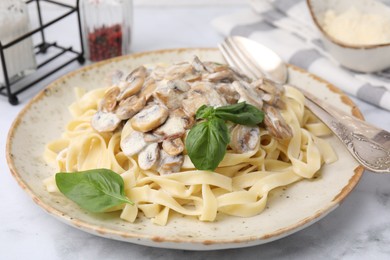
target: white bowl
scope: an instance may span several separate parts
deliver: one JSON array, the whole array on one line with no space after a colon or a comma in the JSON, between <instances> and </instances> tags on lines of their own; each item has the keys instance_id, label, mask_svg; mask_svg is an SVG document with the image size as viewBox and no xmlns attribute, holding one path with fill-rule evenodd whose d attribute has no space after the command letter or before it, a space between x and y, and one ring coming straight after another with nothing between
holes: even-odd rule
<instances>
[{"instance_id":1,"label":"white bowl","mask_svg":"<svg viewBox=\"0 0 390 260\"><path fill-rule=\"evenodd\" d=\"M366 13L372 13L390 17L390 8L382 3L377 1L369 0L329 0L325 1L321 0L307 0L308 7L314 22L322 34L323 42L326 48L335 59L339 61L341 65L353 70L363 72L371 72L380 71L390 67L390 43L371 45L353 45L344 43L330 35L323 29L324 15L327 10L331 9L338 13L346 11L352 6L361 12Z\"/></svg>"}]
</instances>

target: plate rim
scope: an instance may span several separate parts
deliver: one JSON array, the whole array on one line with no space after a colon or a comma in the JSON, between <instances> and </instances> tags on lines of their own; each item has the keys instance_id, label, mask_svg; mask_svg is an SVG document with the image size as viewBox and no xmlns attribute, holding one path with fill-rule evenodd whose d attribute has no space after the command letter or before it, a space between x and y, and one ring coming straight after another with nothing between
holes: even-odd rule
<instances>
[{"instance_id":1,"label":"plate rim","mask_svg":"<svg viewBox=\"0 0 390 260\"><path fill-rule=\"evenodd\" d=\"M292 225L282 228L261 236L248 236L240 238L220 239L206 239L184 238L164 237L156 235L151 235L125 232L99 226L74 218L63 212L54 208L37 197L33 191L17 171L11 151L12 145L11 141L23 117L33 104L45 97L47 92L54 88L60 81L86 71L92 70L113 62L150 55L158 55L171 52L180 53L180 52L213 51L218 51L218 48L173 48L167 49L155 50L135 53L106 60L88 65L63 75L46 86L31 99L18 114L11 125L7 136L6 145L6 159L10 171L20 187L31 197L34 202L48 213L63 222L86 232L105 237L108 236L113 239L136 243L136 241L130 241L127 239L143 239L152 242L157 242L176 243L181 244L186 243L208 245L220 245L250 243L254 245L268 242L281 238L297 231L309 225L313 222L326 215L338 206L351 192L355 188L362 176L364 169L360 164L354 169L354 173L342 190L333 198L332 203L318 211L314 214ZM293 65L287 64L292 69L304 73L315 80L325 84L330 91L339 95L342 102L351 108L351 114L360 119L364 120L362 113L353 101L341 90L327 81L303 69Z\"/></svg>"}]
</instances>

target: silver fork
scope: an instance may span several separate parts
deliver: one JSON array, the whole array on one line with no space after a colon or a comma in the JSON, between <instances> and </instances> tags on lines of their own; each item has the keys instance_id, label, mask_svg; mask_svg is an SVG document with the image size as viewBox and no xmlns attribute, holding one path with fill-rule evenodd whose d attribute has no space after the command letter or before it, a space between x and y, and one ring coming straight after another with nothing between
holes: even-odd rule
<instances>
[{"instance_id":1,"label":"silver fork","mask_svg":"<svg viewBox=\"0 0 390 260\"><path fill-rule=\"evenodd\" d=\"M354 157L357 161L367 169L379 173L390 173L390 133L382 129L376 127L354 117L326 103L305 90L296 86L294 86L302 92L305 96L305 105L332 130L337 137L343 142L348 150ZM278 55L271 50L251 40L241 37L236 36L232 37L227 37L219 46L220 51L230 66L232 66L253 79L265 76L279 83L286 83L288 73L286 65ZM267 67L267 62L273 64L271 68Z\"/></svg>"}]
</instances>

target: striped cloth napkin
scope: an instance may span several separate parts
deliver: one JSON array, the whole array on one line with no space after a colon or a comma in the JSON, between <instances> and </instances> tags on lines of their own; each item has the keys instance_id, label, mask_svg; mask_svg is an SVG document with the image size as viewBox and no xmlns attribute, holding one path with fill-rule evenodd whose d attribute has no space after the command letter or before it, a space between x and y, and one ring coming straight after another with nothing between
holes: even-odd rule
<instances>
[{"instance_id":1,"label":"striped cloth napkin","mask_svg":"<svg viewBox=\"0 0 390 260\"><path fill-rule=\"evenodd\" d=\"M360 73L354 72L342 67L327 53L322 44L319 33L312 20L305 0L251 0L252 7L234 14L217 18L212 21L212 25L220 33L224 35L237 35L250 38L272 49L277 53L287 62L305 69L327 80L347 93L362 100L385 109L390 110L390 69L377 73Z\"/></svg>"}]
</instances>

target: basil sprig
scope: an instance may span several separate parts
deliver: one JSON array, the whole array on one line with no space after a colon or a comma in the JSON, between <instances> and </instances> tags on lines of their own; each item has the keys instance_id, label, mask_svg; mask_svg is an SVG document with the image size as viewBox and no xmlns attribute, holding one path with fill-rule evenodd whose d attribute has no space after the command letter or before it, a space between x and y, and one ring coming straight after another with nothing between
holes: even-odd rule
<instances>
[{"instance_id":1,"label":"basil sprig","mask_svg":"<svg viewBox=\"0 0 390 260\"><path fill-rule=\"evenodd\" d=\"M237 124L253 126L262 122L264 117L264 113L255 107L244 102L243 102L232 105L223 106L216 108L204 105L199 108L196 113L196 119L204 119L203 121L192 127L186 139L186 147L189 157L196 168L200 170L207 170L211 171L215 170L224 157L228 143L230 142L229 132L225 122L227 120Z\"/></svg>"},{"instance_id":2,"label":"basil sprig","mask_svg":"<svg viewBox=\"0 0 390 260\"><path fill-rule=\"evenodd\" d=\"M204 170L213 170L217 167L219 163L224 157L227 145L230 141L227 127L225 123L222 119L216 118L212 118L206 121L199 123L192 127L186 139L186 148L189 156L191 160L194 164L197 169Z\"/></svg>"},{"instance_id":3,"label":"basil sprig","mask_svg":"<svg viewBox=\"0 0 390 260\"><path fill-rule=\"evenodd\" d=\"M55 178L57 187L65 196L79 205L80 207L92 212L103 212L112 207L125 203L134 204L126 198L124 191L124 183L122 178L119 174L107 169L94 169L80 172L65 173L61 172L56 174Z\"/></svg>"}]
</instances>

